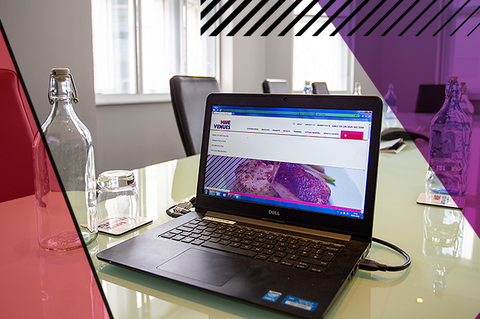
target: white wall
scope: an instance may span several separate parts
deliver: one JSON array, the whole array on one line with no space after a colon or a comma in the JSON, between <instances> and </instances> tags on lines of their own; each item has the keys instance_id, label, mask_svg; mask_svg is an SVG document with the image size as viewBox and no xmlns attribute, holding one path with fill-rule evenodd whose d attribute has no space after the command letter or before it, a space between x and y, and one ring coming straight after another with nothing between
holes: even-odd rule
<instances>
[{"instance_id":1,"label":"white wall","mask_svg":"<svg viewBox=\"0 0 480 319\"><path fill-rule=\"evenodd\" d=\"M274 36L270 36L266 37L266 77L276 79L286 79L289 83L290 90L292 90L293 85L292 80L293 82L293 33L291 32L282 37Z\"/></svg>"},{"instance_id":2,"label":"white wall","mask_svg":"<svg viewBox=\"0 0 480 319\"><path fill-rule=\"evenodd\" d=\"M58 67L66 67L70 68L77 86L80 101L76 108L77 113L82 120L91 130L94 140L96 139L96 122L93 84L93 75L90 10L90 1L73 1L55 0L45 1L23 0L2 0L0 4L0 16L20 69L40 122L44 121L51 108L47 99L48 79L51 68Z\"/></svg>"},{"instance_id":3,"label":"white wall","mask_svg":"<svg viewBox=\"0 0 480 319\"><path fill-rule=\"evenodd\" d=\"M107 169L133 169L177 158L186 157L178 131L171 103L157 103L155 104L104 106L100 106L96 108L98 138L96 146L97 164L103 171Z\"/></svg>"},{"instance_id":4,"label":"white wall","mask_svg":"<svg viewBox=\"0 0 480 319\"><path fill-rule=\"evenodd\" d=\"M266 67L265 63L266 45L265 37L261 37L258 35L253 35L249 37L239 36L236 35L233 40L233 92L262 93L262 82L266 76Z\"/></svg>"},{"instance_id":5,"label":"white wall","mask_svg":"<svg viewBox=\"0 0 480 319\"><path fill-rule=\"evenodd\" d=\"M230 75L232 80L232 91L237 92L245 92L262 93L262 81L267 78L272 78L285 79L291 83L292 79L292 74L293 36L292 32L282 37L277 36L292 20L293 14L286 18L271 32L269 36L260 36L291 4L288 0L280 8L264 22L252 36L246 37L244 35L258 20L264 14L268 11L269 5L264 7L233 37L226 41L231 41L232 55L232 70ZM257 2L253 2L244 10L247 12L257 5ZM243 17L239 16L232 22L234 24ZM221 53L229 52L228 49ZM222 41L226 40L222 37Z\"/></svg>"}]
</instances>

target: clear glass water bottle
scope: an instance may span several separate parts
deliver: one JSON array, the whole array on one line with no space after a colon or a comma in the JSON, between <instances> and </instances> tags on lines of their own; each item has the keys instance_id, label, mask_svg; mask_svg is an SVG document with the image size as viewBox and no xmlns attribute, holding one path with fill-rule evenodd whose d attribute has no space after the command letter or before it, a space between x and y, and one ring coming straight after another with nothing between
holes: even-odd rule
<instances>
[{"instance_id":1,"label":"clear glass water bottle","mask_svg":"<svg viewBox=\"0 0 480 319\"><path fill-rule=\"evenodd\" d=\"M395 127L396 125L396 118L395 114L397 110L396 107L396 97L393 90L394 90L393 84L389 84L389 88L387 93L385 95L383 101L383 121L382 123L384 128Z\"/></svg>"},{"instance_id":2,"label":"clear glass water bottle","mask_svg":"<svg viewBox=\"0 0 480 319\"><path fill-rule=\"evenodd\" d=\"M397 113L397 100L396 96L394 92L394 85L390 83L388 88L388 92L386 93L384 97L385 101L389 107L390 109L389 114L390 112L390 117L394 118L396 113Z\"/></svg>"},{"instance_id":3,"label":"clear glass water bottle","mask_svg":"<svg viewBox=\"0 0 480 319\"><path fill-rule=\"evenodd\" d=\"M470 120L470 124L472 125L473 123L474 107L467 95L467 87L466 82L461 82L460 87L460 98L459 100L460 106Z\"/></svg>"},{"instance_id":4,"label":"clear glass water bottle","mask_svg":"<svg viewBox=\"0 0 480 319\"><path fill-rule=\"evenodd\" d=\"M96 208L96 186L93 143L90 132L77 116L72 105L78 102L76 89L69 69L63 68L53 68L50 74L50 83L48 95L52 110L41 127L49 150L72 209L85 244L89 244L96 239L98 227ZM75 249L82 246L77 233L68 226L72 224L70 215L61 210L62 194L51 166L40 134L35 137L33 148L35 183L35 192L38 220L38 233L40 246L46 249L59 251ZM65 221L70 219L70 224Z\"/></svg>"},{"instance_id":5,"label":"clear glass water bottle","mask_svg":"<svg viewBox=\"0 0 480 319\"><path fill-rule=\"evenodd\" d=\"M311 94L312 92L312 86L310 81L306 80L304 86L303 93L306 94Z\"/></svg>"},{"instance_id":6,"label":"clear glass water bottle","mask_svg":"<svg viewBox=\"0 0 480 319\"><path fill-rule=\"evenodd\" d=\"M355 82L354 85L354 90L353 95L362 95L361 88L361 83L359 82Z\"/></svg>"},{"instance_id":7,"label":"clear glass water bottle","mask_svg":"<svg viewBox=\"0 0 480 319\"><path fill-rule=\"evenodd\" d=\"M457 77L449 77L446 87L446 97L443 105L436 115L432 118L430 130L431 134L427 176L426 183L426 188L427 198L430 199L436 195L450 195L455 198L463 195L467 189L468 183L468 170L470 155L471 126L467 116L460 106L459 101L459 85Z\"/></svg>"}]
</instances>

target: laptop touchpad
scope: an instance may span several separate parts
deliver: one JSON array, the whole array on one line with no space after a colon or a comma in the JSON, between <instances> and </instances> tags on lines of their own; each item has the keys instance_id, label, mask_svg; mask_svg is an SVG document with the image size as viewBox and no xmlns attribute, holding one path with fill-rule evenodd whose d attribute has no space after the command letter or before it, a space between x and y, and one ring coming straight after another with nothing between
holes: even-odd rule
<instances>
[{"instance_id":1,"label":"laptop touchpad","mask_svg":"<svg viewBox=\"0 0 480 319\"><path fill-rule=\"evenodd\" d=\"M226 256L196 249L189 249L157 267L160 270L169 272L199 281L217 286L222 286L242 270L249 266L250 262L246 260L238 258Z\"/></svg>"}]
</instances>

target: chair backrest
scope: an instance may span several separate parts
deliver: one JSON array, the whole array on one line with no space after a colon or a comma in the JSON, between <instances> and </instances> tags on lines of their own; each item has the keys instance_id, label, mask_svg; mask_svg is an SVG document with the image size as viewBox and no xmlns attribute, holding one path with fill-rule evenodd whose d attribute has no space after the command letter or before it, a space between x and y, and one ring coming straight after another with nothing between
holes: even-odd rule
<instances>
[{"instance_id":1,"label":"chair backrest","mask_svg":"<svg viewBox=\"0 0 480 319\"><path fill-rule=\"evenodd\" d=\"M416 105L415 109L415 113L436 113L442 106L444 102L445 98L445 84L441 85L421 84L418 91Z\"/></svg>"},{"instance_id":2,"label":"chair backrest","mask_svg":"<svg viewBox=\"0 0 480 319\"><path fill-rule=\"evenodd\" d=\"M313 82L312 85L312 93L315 94L329 94L329 91L326 82Z\"/></svg>"},{"instance_id":3,"label":"chair backrest","mask_svg":"<svg viewBox=\"0 0 480 319\"><path fill-rule=\"evenodd\" d=\"M173 76L170 80L170 91L172 103L178 128L187 157L188 156L199 154L201 149L201 141L203 133L203 129L204 115L206 103L206 99L209 94L215 92L220 92L220 88L217 80L213 77L176 76Z\"/></svg>"},{"instance_id":4,"label":"chair backrest","mask_svg":"<svg viewBox=\"0 0 480 319\"><path fill-rule=\"evenodd\" d=\"M280 79L265 79L262 83L263 94L264 93L291 93L289 87L288 83L286 80Z\"/></svg>"},{"instance_id":5,"label":"chair backrest","mask_svg":"<svg viewBox=\"0 0 480 319\"><path fill-rule=\"evenodd\" d=\"M14 71L6 69L0 69L0 118L3 122L0 126L0 147L2 151L2 156L0 156L0 166L2 169L2 182L6 184L0 193L0 202L14 199L34 194L32 149L33 135L25 108L21 96L21 86L17 75Z\"/></svg>"}]
</instances>

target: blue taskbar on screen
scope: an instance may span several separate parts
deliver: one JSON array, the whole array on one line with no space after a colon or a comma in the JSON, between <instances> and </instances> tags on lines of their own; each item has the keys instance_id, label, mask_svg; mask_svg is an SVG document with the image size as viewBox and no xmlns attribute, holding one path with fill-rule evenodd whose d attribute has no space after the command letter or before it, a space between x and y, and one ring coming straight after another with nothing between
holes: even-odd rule
<instances>
[{"instance_id":1,"label":"blue taskbar on screen","mask_svg":"<svg viewBox=\"0 0 480 319\"><path fill-rule=\"evenodd\" d=\"M221 197L228 199L232 199L269 205L281 206L285 207L313 212L322 213L333 215L362 219L364 214L361 210L316 204L287 200L283 200L278 198L270 199L266 197L247 194L238 194L238 193L221 190L204 189L204 194L212 196Z\"/></svg>"}]
</instances>

